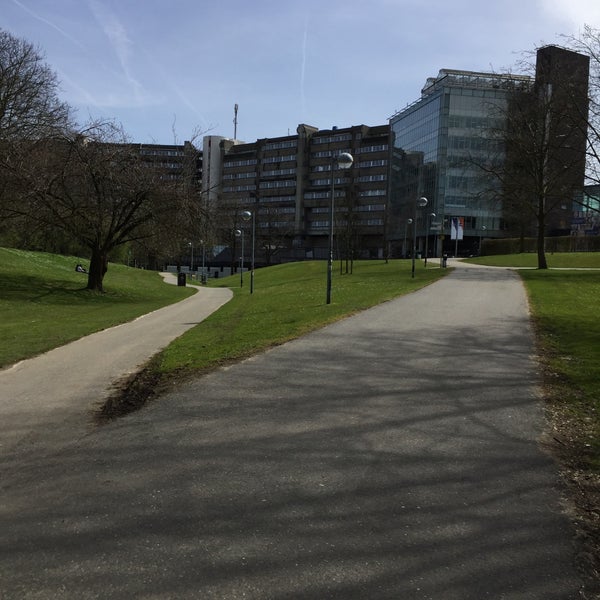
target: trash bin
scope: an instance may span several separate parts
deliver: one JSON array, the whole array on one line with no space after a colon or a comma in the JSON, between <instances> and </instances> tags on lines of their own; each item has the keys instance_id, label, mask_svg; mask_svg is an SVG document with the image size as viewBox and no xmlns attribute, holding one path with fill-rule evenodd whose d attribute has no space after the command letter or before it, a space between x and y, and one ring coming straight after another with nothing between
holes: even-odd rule
<instances>
[{"instance_id":1,"label":"trash bin","mask_svg":"<svg viewBox=\"0 0 600 600\"><path fill-rule=\"evenodd\" d=\"M444 254L442 257L442 267L445 268L447 267L448 254Z\"/></svg>"},{"instance_id":2,"label":"trash bin","mask_svg":"<svg viewBox=\"0 0 600 600\"><path fill-rule=\"evenodd\" d=\"M187 286L186 285L186 274L181 272L179 272L177 278L177 285L183 287Z\"/></svg>"},{"instance_id":3,"label":"trash bin","mask_svg":"<svg viewBox=\"0 0 600 600\"><path fill-rule=\"evenodd\" d=\"M202 273L201 276L201 283L202 285L206 285L207 281L207 277L206 273Z\"/></svg>"}]
</instances>

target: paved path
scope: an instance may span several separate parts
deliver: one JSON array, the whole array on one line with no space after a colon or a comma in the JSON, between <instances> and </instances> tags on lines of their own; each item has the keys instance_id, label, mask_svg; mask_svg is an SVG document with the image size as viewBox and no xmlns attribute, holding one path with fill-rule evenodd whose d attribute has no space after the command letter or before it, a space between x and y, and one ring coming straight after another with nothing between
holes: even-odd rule
<instances>
[{"instance_id":1,"label":"paved path","mask_svg":"<svg viewBox=\"0 0 600 600\"><path fill-rule=\"evenodd\" d=\"M0 454L5 457L14 451L20 456L25 452L45 452L86 434L91 426L91 410L108 397L114 382L136 371L153 355L187 330L200 322L232 297L231 290L220 288L198 288L198 292L183 301L168 306L127 323L101 331L29 360L22 361L10 368L0 371ZM177 284L176 275L163 273L163 277L168 283Z\"/></svg>"},{"instance_id":2,"label":"paved path","mask_svg":"<svg viewBox=\"0 0 600 600\"><path fill-rule=\"evenodd\" d=\"M572 530L561 512L556 467L540 447L543 423L524 291L514 272L463 267L426 289L384 304L245 361L194 381L136 413L40 456L27 455L16 469L2 465L0 497L3 503L0 526L0 598L29 598L367 599L420 600L565 600L578 597L579 583L573 568Z\"/></svg>"}]
</instances>

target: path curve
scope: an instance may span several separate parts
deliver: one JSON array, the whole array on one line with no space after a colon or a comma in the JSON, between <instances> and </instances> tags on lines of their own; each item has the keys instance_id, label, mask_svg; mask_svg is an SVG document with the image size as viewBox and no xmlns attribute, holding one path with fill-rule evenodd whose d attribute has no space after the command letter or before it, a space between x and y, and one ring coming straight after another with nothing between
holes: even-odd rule
<instances>
[{"instance_id":1,"label":"path curve","mask_svg":"<svg viewBox=\"0 0 600 600\"><path fill-rule=\"evenodd\" d=\"M0 372L0 456L17 451L37 451L43 446L44 452L66 444L89 431L91 410L108 397L115 382L135 372L155 354L186 331L199 323L231 299L233 292L226 288L209 288L195 286L198 292L184 300L157 310L130 321L90 335L30 359L22 361ZM176 276L170 273L160 273L168 284L177 284Z\"/></svg>"}]
</instances>

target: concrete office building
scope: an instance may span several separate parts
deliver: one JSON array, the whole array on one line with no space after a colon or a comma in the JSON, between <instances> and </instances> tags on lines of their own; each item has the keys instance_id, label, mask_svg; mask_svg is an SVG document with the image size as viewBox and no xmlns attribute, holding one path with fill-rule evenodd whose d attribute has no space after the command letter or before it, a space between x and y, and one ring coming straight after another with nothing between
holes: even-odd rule
<instances>
[{"instance_id":1,"label":"concrete office building","mask_svg":"<svg viewBox=\"0 0 600 600\"><path fill-rule=\"evenodd\" d=\"M203 157L203 194L211 198L220 211L219 221L224 239L232 244L236 241L226 233L242 227L240 213L244 210L256 211L257 261L264 263L327 257L330 218L331 180L333 175L335 191L335 211L334 224L338 255L359 258L382 257L384 253L384 229L387 198L387 186L389 125L370 126L361 125L340 129L322 130L301 123L295 135L258 140L248 143L218 137L218 152L213 135L209 153L205 142ZM343 152L349 152L355 159L350 170L338 171L333 159Z\"/></svg>"}]
</instances>

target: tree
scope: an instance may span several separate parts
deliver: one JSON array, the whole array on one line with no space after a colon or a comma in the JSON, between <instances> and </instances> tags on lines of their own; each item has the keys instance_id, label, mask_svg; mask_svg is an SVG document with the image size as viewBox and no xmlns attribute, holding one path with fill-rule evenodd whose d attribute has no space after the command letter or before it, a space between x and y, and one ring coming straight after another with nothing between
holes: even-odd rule
<instances>
[{"instance_id":1,"label":"tree","mask_svg":"<svg viewBox=\"0 0 600 600\"><path fill-rule=\"evenodd\" d=\"M587 139L587 166L586 175L589 182L600 186L600 31L586 25L582 34L577 38L568 38L571 46L574 50L590 57L589 101L588 110L583 116L587 116L585 132Z\"/></svg>"},{"instance_id":2,"label":"tree","mask_svg":"<svg viewBox=\"0 0 600 600\"><path fill-rule=\"evenodd\" d=\"M138 146L129 143L120 128L110 123L94 123L76 135L45 138L30 147L30 169L21 171L21 177L27 180L27 192L22 195L19 208L12 210L67 234L90 252L90 264L87 287L91 290L103 291L103 281L108 265L109 254L118 246L148 237L153 234L149 224L167 212L177 210L178 196L173 187L162 179L160 170L142 160Z\"/></svg>"},{"instance_id":3,"label":"tree","mask_svg":"<svg viewBox=\"0 0 600 600\"><path fill-rule=\"evenodd\" d=\"M70 125L70 107L58 98L58 81L54 72L44 63L42 53L27 41L19 39L0 29L0 141L21 141L36 139L65 131Z\"/></svg>"},{"instance_id":4,"label":"tree","mask_svg":"<svg viewBox=\"0 0 600 600\"><path fill-rule=\"evenodd\" d=\"M6 231L13 223L6 218L14 212L7 209L7 205L13 205L20 202L19 197L25 183L21 177L23 165L31 164L30 147L48 136L62 135L72 127L71 118L71 108L58 98L58 81L53 71L45 64L41 52L28 42L0 29L0 226ZM19 232L20 223L12 229Z\"/></svg>"},{"instance_id":5,"label":"tree","mask_svg":"<svg viewBox=\"0 0 600 600\"><path fill-rule=\"evenodd\" d=\"M500 183L504 213L519 219L521 236L533 224L536 230L537 242L538 268L546 270L545 237L548 231L558 232L570 228L571 209L575 195L582 190L585 170L589 66L587 57L555 46L538 49L535 79L510 91L505 105L495 104L494 120L503 124L489 135L502 141L503 161L493 157L485 163L480 163L481 169Z\"/></svg>"}]
</instances>

